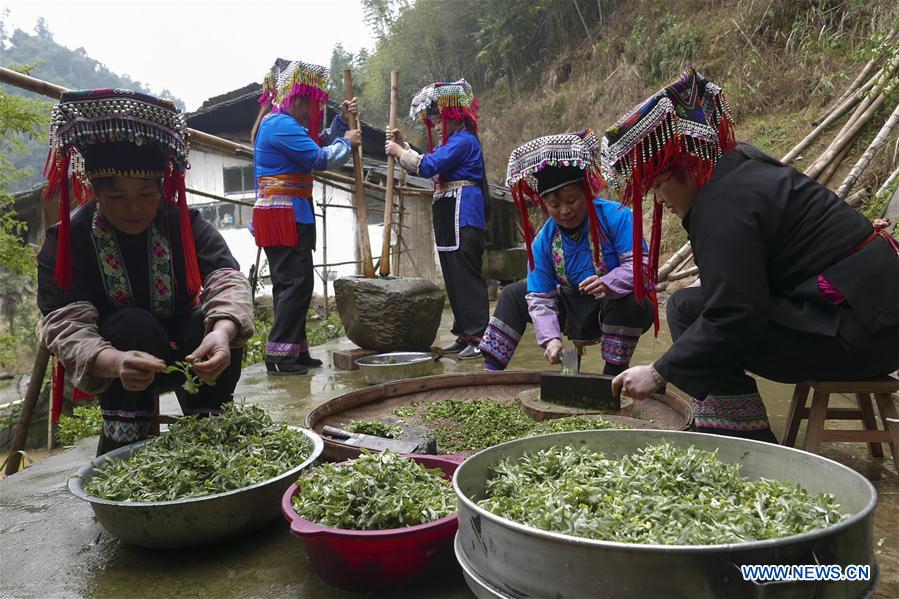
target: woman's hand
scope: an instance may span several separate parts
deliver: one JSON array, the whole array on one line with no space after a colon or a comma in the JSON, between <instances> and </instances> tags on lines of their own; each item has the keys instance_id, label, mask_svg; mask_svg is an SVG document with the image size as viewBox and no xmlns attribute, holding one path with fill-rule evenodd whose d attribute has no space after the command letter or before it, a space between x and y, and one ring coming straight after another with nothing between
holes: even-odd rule
<instances>
[{"instance_id":1,"label":"woman's hand","mask_svg":"<svg viewBox=\"0 0 899 599\"><path fill-rule=\"evenodd\" d=\"M605 298L607 292L607 288L599 276L593 275L583 280L579 285L579 291L592 295L595 299L600 300Z\"/></svg>"},{"instance_id":2,"label":"woman's hand","mask_svg":"<svg viewBox=\"0 0 899 599\"><path fill-rule=\"evenodd\" d=\"M404 138L400 129L396 128L386 132L387 141L392 141L402 146L405 144Z\"/></svg>"},{"instance_id":3,"label":"woman's hand","mask_svg":"<svg viewBox=\"0 0 899 599\"><path fill-rule=\"evenodd\" d=\"M388 156L392 156L398 158L402 155L405 150L404 146L401 145L393 141L387 141L385 145L385 152Z\"/></svg>"},{"instance_id":4,"label":"woman's hand","mask_svg":"<svg viewBox=\"0 0 899 599\"><path fill-rule=\"evenodd\" d=\"M656 391L662 386L653 374L652 365L642 365L627 369L615 377L612 382L612 390L613 394L618 395L622 392L628 396L640 400L644 399Z\"/></svg>"},{"instance_id":5,"label":"woman's hand","mask_svg":"<svg viewBox=\"0 0 899 599\"><path fill-rule=\"evenodd\" d=\"M117 361L117 376L121 380L123 388L128 391L138 392L147 389L153 382L157 373L161 372L166 366L164 361L149 353L138 351L123 352L116 350L118 354L116 357Z\"/></svg>"},{"instance_id":6,"label":"woman's hand","mask_svg":"<svg viewBox=\"0 0 899 599\"><path fill-rule=\"evenodd\" d=\"M207 381L213 381L230 365L231 357L230 343L237 334L237 326L231 320L223 319L216 322L212 329L203 339L198 347L185 358L197 375Z\"/></svg>"},{"instance_id":7,"label":"woman's hand","mask_svg":"<svg viewBox=\"0 0 899 599\"><path fill-rule=\"evenodd\" d=\"M343 136L350 142L353 147L357 147L361 146L362 142L362 135L361 130L357 129L352 129L345 132Z\"/></svg>"},{"instance_id":8,"label":"woman's hand","mask_svg":"<svg viewBox=\"0 0 899 599\"><path fill-rule=\"evenodd\" d=\"M344 100L341 104L341 109L340 116L344 123L349 124L350 120L349 119L351 115L354 120L358 115L358 109L357 98L355 96L350 100Z\"/></svg>"},{"instance_id":9,"label":"woman's hand","mask_svg":"<svg viewBox=\"0 0 899 599\"><path fill-rule=\"evenodd\" d=\"M556 337L546 343L544 355L545 359L551 364L560 364L560 356L564 347L562 341Z\"/></svg>"}]
</instances>

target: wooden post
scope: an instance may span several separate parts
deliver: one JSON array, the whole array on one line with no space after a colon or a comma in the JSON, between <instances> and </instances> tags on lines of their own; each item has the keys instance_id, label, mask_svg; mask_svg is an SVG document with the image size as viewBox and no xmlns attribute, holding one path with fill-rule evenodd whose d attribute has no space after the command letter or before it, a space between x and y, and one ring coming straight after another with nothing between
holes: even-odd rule
<instances>
[{"instance_id":1,"label":"wooden post","mask_svg":"<svg viewBox=\"0 0 899 599\"><path fill-rule=\"evenodd\" d=\"M394 260L393 271L397 277L401 276L401 244L404 228L404 194L402 190L405 186L406 180L406 171L401 169L400 176L400 188L397 193L398 197L397 230L397 243L394 252Z\"/></svg>"},{"instance_id":2,"label":"wooden post","mask_svg":"<svg viewBox=\"0 0 899 599\"><path fill-rule=\"evenodd\" d=\"M374 269L369 238L367 216L365 202L365 188L363 179L362 158L362 150L361 146L353 148L353 159L355 186L356 211L358 227L358 239L361 255L363 276L367 278L374 278ZM350 101L353 96L351 69L345 69L343 74L345 99ZM348 123L351 129L359 128L358 118L350 114Z\"/></svg>"},{"instance_id":3,"label":"wooden post","mask_svg":"<svg viewBox=\"0 0 899 599\"><path fill-rule=\"evenodd\" d=\"M49 362L50 353L42 344L38 349L32 369L31 377L28 384L19 419L9 451L9 455L5 470L5 475L10 476L19 470L21 456L18 452L24 448L31 425L33 410L38 400Z\"/></svg>"},{"instance_id":4,"label":"wooden post","mask_svg":"<svg viewBox=\"0 0 899 599\"><path fill-rule=\"evenodd\" d=\"M392 155L387 158L387 177L385 199L383 238L379 272L380 276L387 277L390 273L390 250L392 230L395 159ZM394 68L391 72L391 88L389 122L389 127L388 131L392 131L396 128L398 80L398 71Z\"/></svg>"}]
</instances>

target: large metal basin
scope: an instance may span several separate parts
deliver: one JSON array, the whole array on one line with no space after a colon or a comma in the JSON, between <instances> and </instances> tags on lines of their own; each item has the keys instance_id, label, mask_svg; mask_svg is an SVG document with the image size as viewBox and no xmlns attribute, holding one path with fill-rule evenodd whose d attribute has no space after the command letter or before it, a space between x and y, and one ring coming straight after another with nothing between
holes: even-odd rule
<instances>
[{"instance_id":1,"label":"large metal basin","mask_svg":"<svg viewBox=\"0 0 899 599\"><path fill-rule=\"evenodd\" d=\"M861 475L841 464L803 451L765 443L697 433L648 430L603 430L552 434L513 441L485 449L466 460L453 477L459 501L459 528L455 550L471 590L479 597L579 599L586 597L622 598L649 597L682 598L714 597L739 598L772 597L844 598L870 596L877 580L872 548L872 519L877 495L872 485ZM489 469L502 459L562 444L582 445L610 456L622 456L644 446L666 441L681 447L693 446L705 450L718 450L719 460L741 464L743 476L797 482L812 493L831 492L850 518L825 529L773 540L727 545L646 545L590 540L539 530L496 516L475 505L483 496ZM818 564L870 564L872 580L853 582L800 582L759 584L743 581L738 566L746 564Z\"/></svg>"},{"instance_id":2,"label":"large metal basin","mask_svg":"<svg viewBox=\"0 0 899 599\"><path fill-rule=\"evenodd\" d=\"M304 462L276 477L251 486L223 493L188 499L156 502L127 502L102 499L88 494L84 487L91 478L96 467L110 460L127 458L156 438L149 439L115 450L97 458L81 468L67 481L70 492L91 504L98 522L111 534L130 544L156 548L175 548L209 544L252 531L279 516L281 496L295 481L301 471L312 464L320 455L324 448L322 439L314 432L298 428L313 444L312 453Z\"/></svg>"},{"instance_id":3,"label":"large metal basin","mask_svg":"<svg viewBox=\"0 0 899 599\"><path fill-rule=\"evenodd\" d=\"M436 366L436 361L440 358L437 354L429 352L392 352L363 357L354 361L359 368L365 381L370 385L375 385L397 380L408 379L424 376L432 374Z\"/></svg>"}]
</instances>

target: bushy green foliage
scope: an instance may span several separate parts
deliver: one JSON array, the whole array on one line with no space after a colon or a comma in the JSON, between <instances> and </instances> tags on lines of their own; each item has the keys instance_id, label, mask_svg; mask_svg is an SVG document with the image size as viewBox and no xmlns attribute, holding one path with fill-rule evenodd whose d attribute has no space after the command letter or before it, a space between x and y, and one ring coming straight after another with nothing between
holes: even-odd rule
<instances>
[{"instance_id":1,"label":"bushy green foliage","mask_svg":"<svg viewBox=\"0 0 899 599\"><path fill-rule=\"evenodd\" d=\"M67 446L72 445L82 438L98 435L102 432L103 419L99 405L90 406L75 406L72 416L61 415L56 436L60 444Z\"/></svg>"}]
</instances>

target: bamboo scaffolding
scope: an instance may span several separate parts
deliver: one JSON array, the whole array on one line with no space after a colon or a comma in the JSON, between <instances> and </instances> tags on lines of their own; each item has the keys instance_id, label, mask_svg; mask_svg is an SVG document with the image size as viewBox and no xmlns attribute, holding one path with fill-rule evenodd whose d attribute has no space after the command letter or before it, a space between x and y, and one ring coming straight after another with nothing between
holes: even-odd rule
<instances>
[{"instance_id":1,"label":"bamboo scaffolding","mask_svg":"<svg viewBox=\"0 0 899 599\"><path fill-rule=\"evenodd\" d=\"M876 153L886 142L893 129L899 121L899 104L897 104L890 116L862 155L852 168L847 176L841 184L836 193L839 197L844 198L870 163Z\"/></svg>"},{"instance_id":2,"label":"bamboo scaffolding","mask_svg":"<svg viewBox=\"0 0 899 599\"><path fill-rule=\"evenodd\" d=\"M379 268L379 275L384 278L390 275L390 251L393 229L392 224L395 159L391 154L387 162L387 176L385 198L385 207L382 246ZM397 112L398 78L398 71L394 68L391 72L391 87L389 121L389 130L392 131L396 128Z\"/></svg>"}]
</instances>

